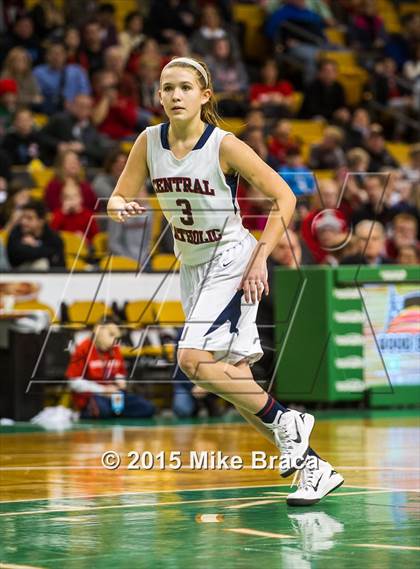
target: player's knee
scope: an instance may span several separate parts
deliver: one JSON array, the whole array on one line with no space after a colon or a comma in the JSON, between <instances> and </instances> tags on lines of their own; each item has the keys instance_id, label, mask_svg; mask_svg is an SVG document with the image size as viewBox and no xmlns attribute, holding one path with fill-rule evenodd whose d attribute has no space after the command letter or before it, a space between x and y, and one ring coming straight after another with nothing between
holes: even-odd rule
<instances>
[{"instance_id":1,"label":"player's knee","mask_svg":"<svg viewBox=\"0 0 420 569\"><path fill-rule=\"evenodd\" d=\"M177 356L178 364L181 369L188 378L192 381L197 382L199 379L198 374L199 362L196 354L197 350L185 349L179 349Z\"/></svg>"}]
</instances>

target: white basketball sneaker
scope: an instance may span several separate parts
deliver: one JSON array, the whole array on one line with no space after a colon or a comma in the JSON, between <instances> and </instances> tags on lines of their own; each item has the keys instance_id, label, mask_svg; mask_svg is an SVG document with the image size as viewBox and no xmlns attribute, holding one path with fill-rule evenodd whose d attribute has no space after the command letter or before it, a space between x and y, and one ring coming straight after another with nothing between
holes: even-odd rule
<instances>
[{"instance_id":1,"label":"white basketball sneaker","mask_svg":"<svg viewBox=\"0 0 420 569\"><path fill-rule=\"evenodd\" d=\"M304 467L300 472L300 478L297 491L287 496L287 504L291 506L306 506L316 504L323 498L343 484L344 480L342 476L334 470L332 466L327 462L313 456L309 456Z\"/></svg>"},{"instance_id":2,"label":"white basketball sneaker","mask_svg":"<svg viewBox=\"0 0 420 569\"><path fill-rule=\"evenodd\" d=\"M314 425L314 417L307 413L303 413L293 410L289 410L282 413L278 423L273 423L270 427L272 430L278 447L281 451L280 468L280 473L282 477L287 477L294 473L303 463L308 451L310 435Z\"/></svg>"}]
</instances>

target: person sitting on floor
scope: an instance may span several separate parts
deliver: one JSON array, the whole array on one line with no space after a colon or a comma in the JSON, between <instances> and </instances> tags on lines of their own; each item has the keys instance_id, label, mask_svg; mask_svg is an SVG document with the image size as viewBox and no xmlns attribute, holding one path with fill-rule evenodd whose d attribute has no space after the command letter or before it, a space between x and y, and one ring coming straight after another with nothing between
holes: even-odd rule
<instances>
[{"instance_id":1,"label":"person sitting on floor","mask_svg":"<svg viewBox=\"0 0 420 569\"><path fill-rule=\"evenodd\" d=\"M138 394L127 392L127 370L119 347L117 343L120 337L120 330L116 323L110 319L100 323L94 328L93 335L83 340L73 351L66 373L73 395L73 401L76 408L80 410L80 418L85 419L97 419L112 418L117 416L129 418L151 418L155 413L155 406Z\"/></svg>"}]
</instances>

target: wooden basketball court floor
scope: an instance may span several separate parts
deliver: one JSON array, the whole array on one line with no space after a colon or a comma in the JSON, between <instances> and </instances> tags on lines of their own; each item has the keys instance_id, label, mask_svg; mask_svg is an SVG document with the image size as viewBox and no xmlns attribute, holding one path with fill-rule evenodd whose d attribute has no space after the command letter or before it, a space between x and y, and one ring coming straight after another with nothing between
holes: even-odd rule
<instances>
[{"instance_id":1,"label":"wooden basketball court floor","mask_svg":"<svg viewBox=\"0 0 420 569\"><path fill-rule=\"evenodd\" d=\"M311 445L333 463L345 478L345 485L314 507L290 508L284 503L292 479L281 479L276 469L255 470L249 467L253 451L264 451L269 455L276 455L276 449L238 419L179 421L167 420L80 424L62 434L42 431L24 424L2 429L0 477L1 504L0 519L0 567L9 568L93 569L130 568L298 568L394 568L398 563L405 568L420 566L419 481L420 433L418 412L387 412L319 414ZM222 451L224 455L240 455L245 463L241 470L192 470L189 465L191 451ZM181 451L182 469L173 470L158 463L150 470L129 470L127 452L166 453L167 462L171 451ZM108 450L118 451L122 462L118 469L108 470L101 465L101 456Z\"/></svg>"}]
</instances>

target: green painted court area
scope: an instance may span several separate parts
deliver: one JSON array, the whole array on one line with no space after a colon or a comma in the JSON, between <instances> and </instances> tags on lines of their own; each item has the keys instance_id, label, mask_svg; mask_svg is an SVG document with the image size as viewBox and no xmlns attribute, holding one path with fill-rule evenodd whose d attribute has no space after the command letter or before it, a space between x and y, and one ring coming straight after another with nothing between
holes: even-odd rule
<instances>
[{"instance_id":1,"label":"green painted court area","mask_svg":"<svg viewBox=\"0 0 420 569\"><path fill-rule=\"evenodd\" d=\"M207 490L124 494L113 496L78 499L41 500L3 503L1 507L0 526L2 567L29 566L33 567L77 569L99 567L103 569L149 567L192 568L233 568L262 567L267 568L382 567L420 567L420 548L418 528L419 500L417 492L405 491L373 490L344 486L321 504L310 508L288 508L285 503L286 486L255 486Z\"/></svg>"}]
</instances>

